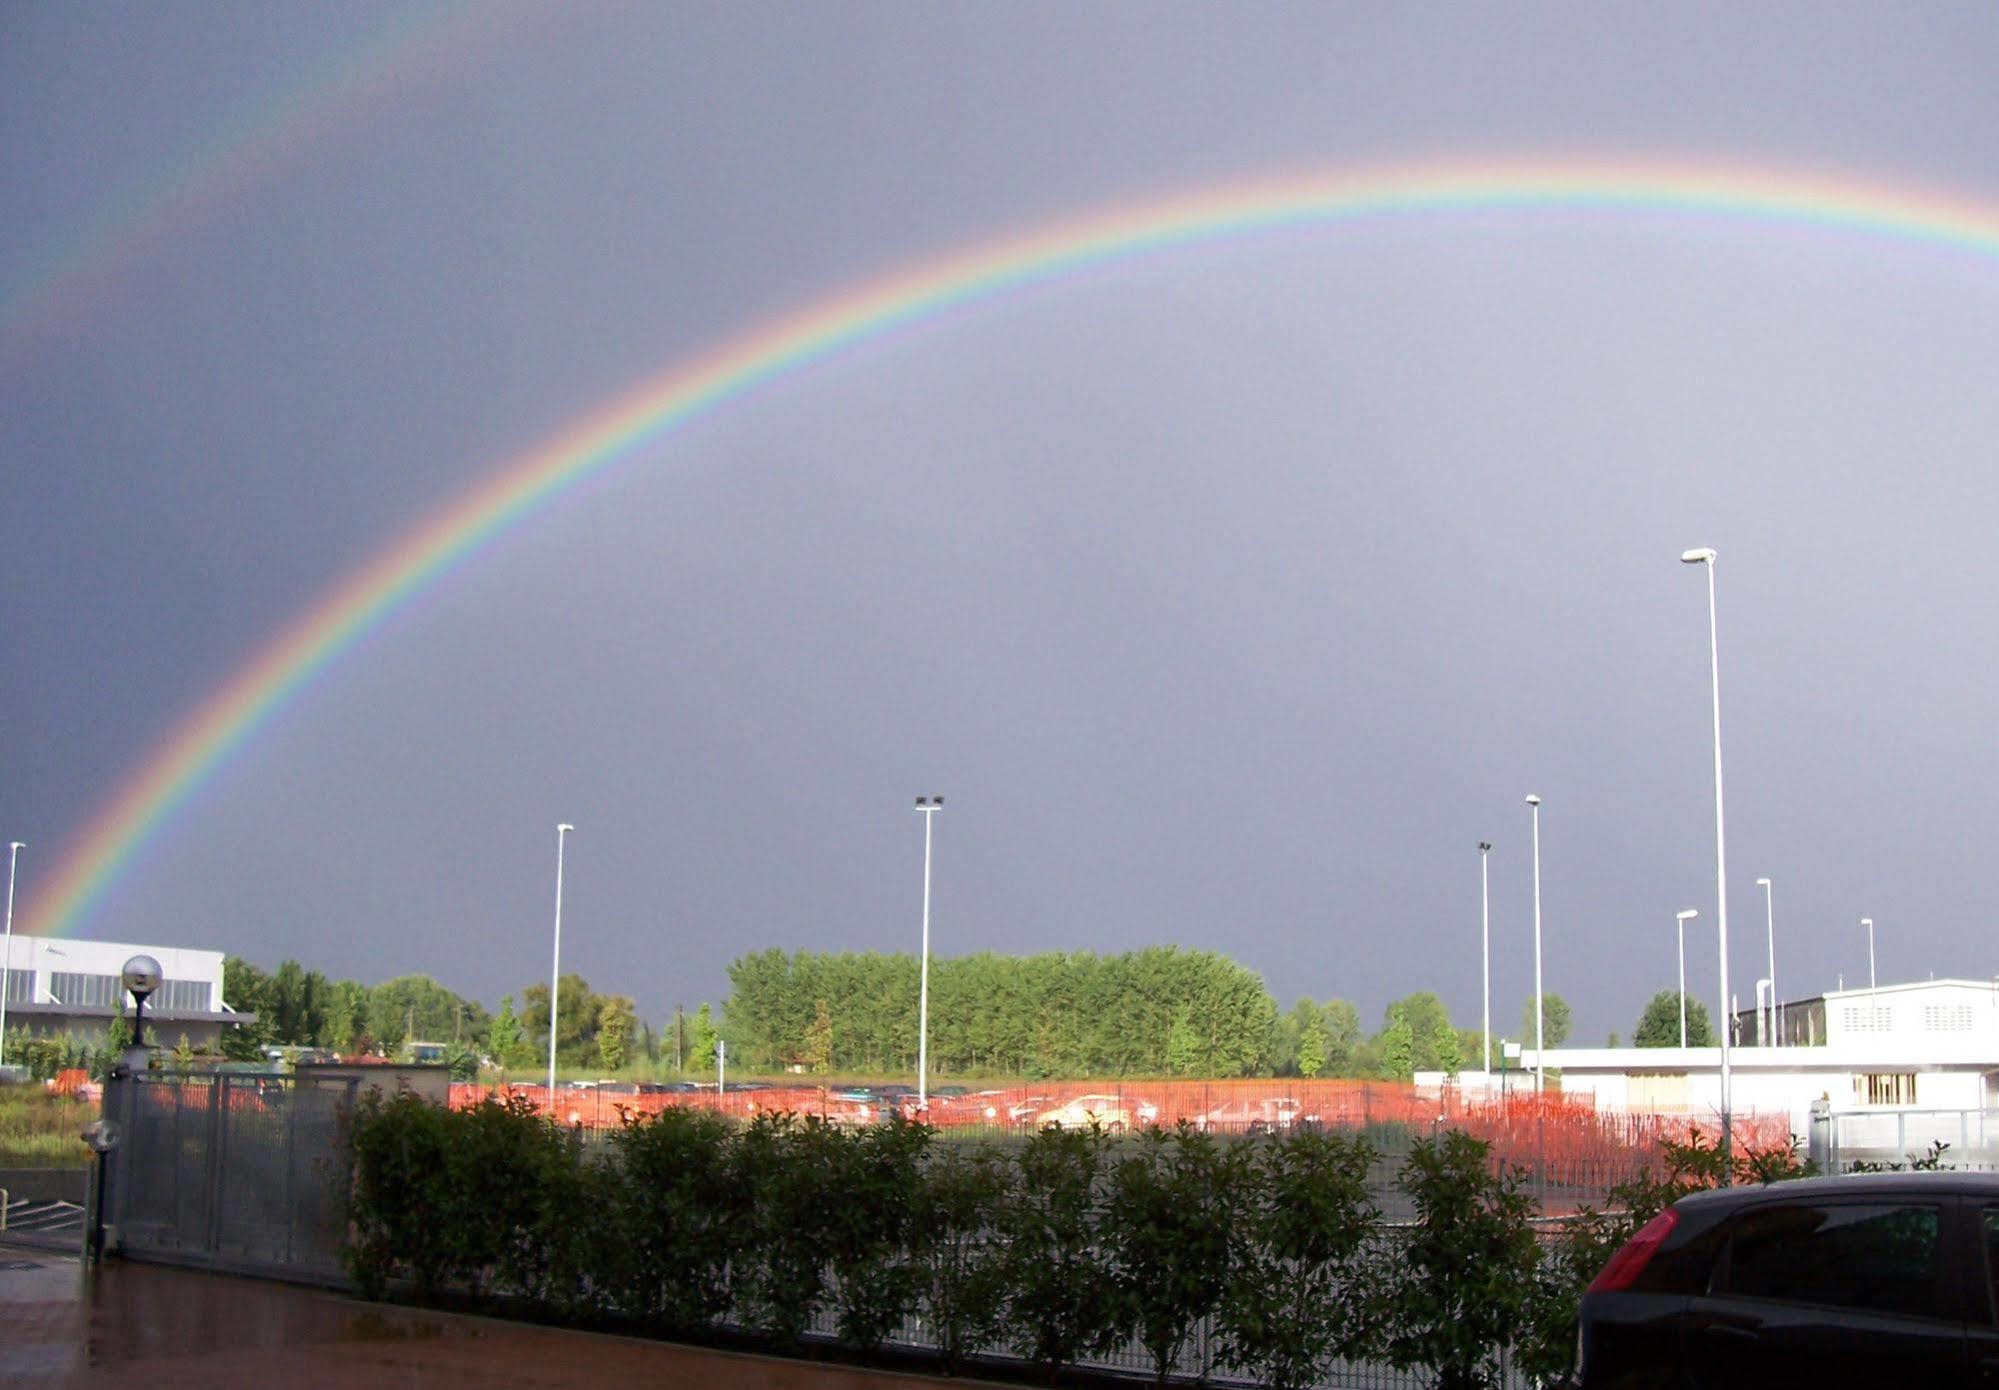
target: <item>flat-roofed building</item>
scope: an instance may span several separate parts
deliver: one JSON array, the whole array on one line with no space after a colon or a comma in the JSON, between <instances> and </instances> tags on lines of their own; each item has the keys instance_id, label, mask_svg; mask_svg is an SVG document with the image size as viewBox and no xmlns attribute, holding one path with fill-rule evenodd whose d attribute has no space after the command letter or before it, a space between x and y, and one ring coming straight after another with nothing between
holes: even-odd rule
<instances>
[{"instance_id":1,"label":"flat-roofed building","mask_svg":"<svg viewBox=\"0 0 1999 1390\"><path fill-rule=\"evenodd\" d=\"M1779 1006L1780 1027L1772 1030L1783 1045L1731 1047L1731 1107L1735 1112L1789 1113L1795 1133L1805 1134L1814 1101L1824 1100L1835 1115L1893 1114L1917 1111L1985 1112L1999 1110L1999 983L1948 979L1832 992ZM1602 1107L1713 1116L1720 1105L1720 1048L1549 1048L1546 1067L1559 1071L1564 1093L1592 1093ZM1756 1014L1748 1010L1738 1016L1736 1036L1756 1037ZM1536 1054L1524 1048L1520 1064L1532 1071Z\"/></svg>"},{"instance_id":2,"label":"flat-roofed building","mask_svg":"<svg viewBox=\"0 0 1999 1390\"><path fill-rule=\"evenodd\" d=\"M136 954L151 955L161 966L162 984L145 1005L149 1040L172 1048L184 1034L194 1049L214 1047L224 1028L255 1022L255 1014L230 1010L223 996L223 952L153 945L59 939L17 934L12 939L0 988L5 988L7 1038L69 1034L91 1043L101 1042L115 1016L132 1014L131 1001L120 983L124 962Z\"/></svg>"}]
</instances>

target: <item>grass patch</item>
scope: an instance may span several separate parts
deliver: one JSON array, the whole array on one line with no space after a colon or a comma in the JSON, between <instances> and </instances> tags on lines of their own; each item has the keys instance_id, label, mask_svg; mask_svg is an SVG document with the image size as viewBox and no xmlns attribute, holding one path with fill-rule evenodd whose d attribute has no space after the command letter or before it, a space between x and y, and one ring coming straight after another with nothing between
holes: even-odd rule
<instances>
[{"instance_id":1,"label":"grass patch","mask_svg":"<svg viewBox=\"0 0 1999 1390\"><path fill-rule=\"evenodd\" d=\"M67 1168L88 1166L93 1155L80 1136L83 1127L98 1116L96 1104L73 1097L51 1095L38 1086L0 1087L0 1168Z\"/></svg>"}]
</instances>

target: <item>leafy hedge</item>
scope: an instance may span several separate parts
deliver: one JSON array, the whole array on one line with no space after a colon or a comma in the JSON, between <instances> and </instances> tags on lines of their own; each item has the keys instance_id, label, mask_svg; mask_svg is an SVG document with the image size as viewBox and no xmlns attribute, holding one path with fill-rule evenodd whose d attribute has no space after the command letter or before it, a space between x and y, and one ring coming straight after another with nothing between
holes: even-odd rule
<instances>
[{"instance_id":1,"label":"leafy hedge","mask_svg":"<svg viewBox=\"0 0 1999 1390\"><path fill-rule=\"evenodd\" d=\"M1279 1388L1320 1384L1338 1362L1390 1362L1451 1388L1497 1384L1507 1360L1542 1378L1560 1374L1573 1343L1574 1296L1645 1209L1705 1180L1699 1140L1670 1158L1667 1178L1633 1185L1616 1215L1587 1214L1563 1242L1536 1238L1531 1201L1479 1140L1454 1132L1414 1146L1397 1180L1414 1221L1387 1225L1367 1181L1378 1154L1364 1136L1304 1130L1232 1142L1183 1128L1114 1142L1094 1133L1047 1131L1015 1146L933 1145L930 1129L898 1121L857 1130L769 1114L739 1127L696 1109L629 1118L603 1148L586 1147L517 1098L450 1112L408 1096L365 1098L351 1117L348 1268L363 1293L468 1294L523 1302L537 1315L693 1339L746 1332L794 1349L821 1316L863 1357L910 1330L952 1371L975 1353L1014 1352L1053 1380L1067 1367L1119 1350L1141 1350L1161 1384L1202 1347L1207 1364Z\"/></svg>"}]
</instances>

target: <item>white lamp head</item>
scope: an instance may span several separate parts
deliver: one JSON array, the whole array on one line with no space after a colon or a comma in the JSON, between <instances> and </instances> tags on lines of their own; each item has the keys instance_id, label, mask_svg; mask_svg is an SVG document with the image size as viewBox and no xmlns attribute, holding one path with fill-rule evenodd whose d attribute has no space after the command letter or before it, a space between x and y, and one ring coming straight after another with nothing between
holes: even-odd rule
<instances>
[{"instance_id":1,"label":"white lamp head","mask_svg":"<svg viewBox=\"0 0 1999 1390\"><path fill-rule=\"evenodd\" d=\"M1682 562L1690 564L1711 563L1716 559L1716 551L1712 548L1703 547L1684 551L1681 557Z\"/></svg>"},{"instance_id":2,"label":"white lamp head","mask_svg":"<svg viewBox=\"0 0 1999 1390\"><path fill-rule=\"evenodd\" d=\"M1525 797L1526 804L1537 808L1541 803L1541 798L1535 794L1530 794Z\"/></svg>"},{"instance_id":3,"label":"white lamp head","mask_svg":"<svg viewBox=\"0 0 1999 1390\"><path fill-rule=\"evenodd\" d=\"M1676 913L1676 920L1683 922L1697 918L1699 915L1698 910L1690 908Z\"/></svg>"},{"instance_id":4,"label":"white lamp head","mask_svg":"<svg viewBox=\"0 0 1999 1390\"><path fill-rule=\"evenodd\" d=\"M140 1000L147 998L159 988L162 978L161 967L153 957L142 954L133 956L125 962L121 972L121 982L124 988Z\"/></svg>"},{"instance_id":5,"label":"white lamp head","mask_svg":"<svg viewBox=\"0 0 1999 1390\"><path fill-rule=\"evenodd\" d=\"M564 834L573 832L575 828L572 824L562 823L557 826L559 834Z\"/></svg>"},{"instance_id":6,"label":"white lamp head","mask_svg":"<svg viewBox=\"0 0 1999 1390\"><path fill-rule=\"evenodd\" d=\"M1861 924L1863 927L1872 928L1874 924L1873 918L1861 918Z\"/></svg>"},{"instance_id":7,"label":"white lamp head","mask_svg":"<svg viewBox=\"0 0 1999 1390\"><path fill-rule=\"evenodd\" d=\"M1756 879L1757 886L1768 888L1772 886L1772 881L1766 877Z\"/></svg>"}]
</instances>

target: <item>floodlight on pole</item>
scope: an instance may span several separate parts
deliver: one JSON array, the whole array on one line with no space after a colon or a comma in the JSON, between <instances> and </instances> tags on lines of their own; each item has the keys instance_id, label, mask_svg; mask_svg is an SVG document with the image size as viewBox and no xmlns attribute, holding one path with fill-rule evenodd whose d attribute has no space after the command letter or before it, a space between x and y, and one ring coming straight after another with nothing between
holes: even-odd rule
<instances>
[{"instance_id":1,"label":"floodlight on pole","mask_svg":"<svg viewBox=\"0 0 1999 1390\"><path fill-rule=\"evenodd\" d=\"M1530 794L1524 799L1531 809L1532 825L1532 866L1534 945L1534 1003L1536 1051L1535 1086L1537 1095L1543 1090L1545 1073L1543 1007L1541 880L1538 826L1538 814L1542 799L1536 794Z\"/></svg>"},{"instance_id":2,"label":"floodlight on pole","mask_svg":"<svg viewBox=\"0 0 1999 1390\"><path fill-rule=\"evenodd\" d=\"M1490 964L1489 855L1493 845L1480 841L1482 902L1482 1014L1483 1070L1489 1080L1491 1070L1490 991Z\"/></svg>"},{"instance_id":3,"label":"floodlight on pole","mask_svg":"<svg viewBox=\"0 0 1999 1390\"><path fill-rule=\"evenodd\" d=\"M1679 951L1679 991L1680 1045L1682 1049L1688 1047L1684 935L1685 923L1698 917L1698 910L1689 908L1676 914Z\"/></svg>"},{"instance_id":4,"label":"floodlight on pole","mask_svg":"<svg viewBox=\"0 0 1999 1390\"><path fill-rule=\"evenodd\" d=\"M1681 557L1682 563L1702 565L1706 571L1710 625L1710 653L1716 843L1716 902L1721 995L1723 1006L1720 1076L1722 1182L1728 1183L1732 1152L1727 910L1723 778L1718 658L1718 629L1715 592L1715 564L1718 553L1711 547L1686 550Z\"/></svg>"},{"instance_id":5,"label":"floodlight on pole","mask_svg":"<svg viewBox=\"0 0 1999 1390\"><path fill-rule=\"evenodd\" d=\"M576 828L565 822L557 825L558 835L558 855L555 894L553 958L549 1007L550 1018L549 1023L547 1096L550 1113L554 1112L558 1030L560 958L565 837Z\"/></svg>"},{"instance_id":6,"label":"floodlight on pole","mask_svg":"<svg viewBox=\"0 0 1999 1390\"><path fill-rule=\"evenodd\" d=\"M919 999L918 1112L927 1112L927 1005L928 997L930 900L932 853L932 821L934 814L943 808L944 798L940 795L915 798L915 806L924 818L924 864Z\"/></svg>"}]
</instances>

